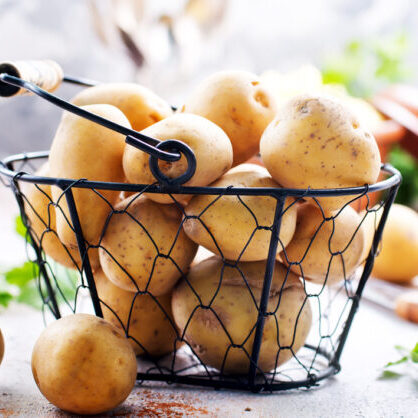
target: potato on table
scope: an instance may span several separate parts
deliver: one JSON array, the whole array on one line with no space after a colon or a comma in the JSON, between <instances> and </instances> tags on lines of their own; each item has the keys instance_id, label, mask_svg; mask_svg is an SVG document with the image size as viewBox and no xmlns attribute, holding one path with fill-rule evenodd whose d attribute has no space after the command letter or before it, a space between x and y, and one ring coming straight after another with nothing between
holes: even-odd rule
<instances>
[{"instance_id":1,"label":"potato on table","mask_svg":"<svg viewBox=\"0 0 418 418\"><path fill-rule=\"evenodd\" d=\"M263 162L274 179L284 187L305 189L309 188L324 189L362 186L366 184L372 184L377 181L380 170L380 154L375 140L371 133L362 127L356 117L351 114L347 109L337 102L329 98L318 96L297 96L280 109L276 118L272 121L264 132L260 144L260 151ZM321 197L317 199L325 211L339 210L346 203L353 199L353 196L340 196L338 197Z\"/></svg>"},{"instance_id":2,"label":"potato on table","mask_svg":"<svg viewBox=\"0 0 418 418\"><path fill-rule=\"evenodd\" d=\"M139 131L169 116L173 113L170 105L156 94L144 86L134 83L107 83L87 88L76 95L72 100L75 105L82 106L94 104L107 104L112 105L121 110L128 119L133 129Z\"/></svg>"},{"instance_id":3,"label":"potato on table","mask_svg":"<svg viewBox=\"0 0 418 418\"><path fill-rule=\"evenodd\" d=\"M116 285L128 291L147 290L155 296L164 295L170 291L182 274L186 273L197 251L197 245L187 237L181 227L182 213L175 205L164 205L156 203L145 196L136 195L126 199L115 206L115 211L111 216L103 237L99 254L102 268L107 277Z\"/></svg>"},{"instance_id":4,"label":"potato on table","mask_svg":"<svg viewBox=\"0 0 418 418\"><path fill-rule=\"evenodd\" d=\"M232 165L232 147L228 137L218 126L206 119L196 115L176 114L157 123L142 131L141 133L158 139L162 141L174 139L184 142L192 149L196 158L196 171L192 178L183 185L188 186L205 186L222 176ZM130 183L151 184L157 182L149 167L149 154L127 144L124 155L123 165L126 176ZM174 162L159 161L159 166L163 174L170 178L178 177L187 170L186 156L182 155L181 160ZM173 203L173 199L168 195L148 193L148 198L160 203ZM184 203L189 200L191 196L175 195L176 199Z\"/></svg>"},{"instance_id":5,"label":"potato on table","mask_svg":"<svg viewBox=\"0 0 418 418\"><path fill-rule=\"evenodd\" d=\"M296 263L289 266L294 273L319 284L331 285L341 280L350 278L356 268L360 265L363 260L365 241L364 227L360 225L362 219L353 208L347 206L339 213L335 212L326 219L317 205L306 202L298 207L297 216L296 230L292 239L284 251L279 255L285 264Z\"/></svg>"},{"instance_id":6,"label":"potato on table","mask_svg":"<svg viewBox=\"0 0 418 418\"><path fill-rule=\"evenodd\" d=\"M266 265L265 261L238 263L238 268L224 265L220 257L212 257L192 266L186 280L182 279L174 290L172 303L174 318L185 340L192 348L204 364L217 368L225 373L248 374L263 283ZM311 327L311 309L302 284L296 275L289 271L282 265L276 262L267 309L271 314L266 317L258 365L258 372L268 372L292 358L303 345ZM232 344L242 345L240 348L232 347Z\"/></svg>"},{"instance_id":7,"label":"potato on table","mask_svg":"<svg viewBox=\"0 0 418 418\"><path fill-rule=\"evenodd\" d=\"M387 219L378 253L375 259L372 275L385 280L396 282L407 282L412 280L418 273L418 214L412 209L403 205L398 204L394 204L391 208Z\"/></svg>"},{"instance_id":8,"label":"potato on table","mask_svg":"<svg viewBox=\"0 0 418 418\"><path fill-rule=\"evenodd\" d=\"M176 343L177 333L172 315L171 302L171 293L157 297L154 297L149 294L138 294L122 289L115 285L104 275L103 271L95 272L95 281L99 297L102 303L102 307L104 318L118 328L123 332L127 331L130 337L129 340L137 356L138 355L146 354L150 356L157 357L164 355L173 351L180 343Z\"/></svg>"},{"instance_id":9,"label":"potato on table","mask_svg":"<svg viewBox=\"0 0 418 418\"><path fill-rule=\"evenodd\" d=\"M246 161L258 151L260 139L264 130L274 117L277 109L274 98L258 76L249 72L241 71L221 71L210 76L197 87L182 107L182 112L191 113L203 116L221 127L226 133L231 141L233 148L233 167Z\"/></svg>"},{"instance_id":10,"label":"potato on table","mask_svg":"<svg viewBox=\"0 0 418 418\"><path fill-rule=\"evenodd\" d=\"M271 235L271 231L257 227L271 227L274 221L276 199L269 196L231 196L199 195L194 197L185 208L186 216L199 216L199 218L186 218L183 226L186 233L192 240L213 252L231 260L250 261L262 260L267 258ZM276 188L280 187L271 177L265 168L252 164L243 164L232 169L221 178L213 183L210 187L263 187ZM296 208L293 198L286 198L284 206L284 213L281 220L280 241L277 251L280 252L290 241L295 230L296 220Z\"/></svg>"},{"instance_id":11,"label":"potato on table","mask_svg":"<svg viewBox=\"0 0 418 418\"><path fill-rule=\"evenodd\" d=\"M32 355L32 373L39 390L54 405L66 411L78 414L99 414L114 408L125 400L130 393L136 381L137 367L135 353L125 336L116 328L106 321L93 315L83 314L73 314L51 323L42 333L35 344Z\"/></svg>"}]
</instances>

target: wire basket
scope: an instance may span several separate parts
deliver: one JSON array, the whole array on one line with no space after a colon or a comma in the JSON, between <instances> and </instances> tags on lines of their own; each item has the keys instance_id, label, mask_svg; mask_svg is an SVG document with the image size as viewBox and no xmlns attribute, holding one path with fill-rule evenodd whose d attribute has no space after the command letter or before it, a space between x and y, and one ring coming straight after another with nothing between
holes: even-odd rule
<instances>
[{"instance_id":1,"label":"wire basket","mask_svg":"<svg viewBox=\"0 0 418 418\"><path fill-rule=\"evenodd\" d=\"M384 180L369 186L327 190L271 188L215 187L186 187L181 185L193 176L196 166L193 150L176 140L161 142L103 119L54 96L10 72L0 74L0 83L29 90L64 109L126 135L127 146L135 146L150 154L150 167L158 183L146 185L45 177L33 174L48 157L48 151L10 156L0 163L0 172L15 195L23 222L27 228L28 256L39 268L37 283L45 312L50 311L55 318L81 311L93 312L123 329L139 354L137 381L158 381L200 386L258 391L272 391L312 386L340 371L340 358L364 287L370 274L386 220L401 180L400 174L390 165L382 165ZM254 226L235 259L224 258L221 244L208 225L208 216L222 200L233 203ZM320 215L321 221L300 260L290 257L281 239L280 231L283 218L291 208L309 199ZM109 212L99 242L90 243L85 240L74 196L80 189L107 203ZM155 250L144 259L138 259L143 276L142 281L132 275L132 267L124 259L124 241L111 245L105 237L118 221L129 227L131 232ZM142 195L160 193L170 196L176 224L171 233L158 240L151 225L168 215L159 211L156 203L152 219L141 218L141 208L148 200ZM175 248L183 241L184 225L196 221L207 233L219 257L207 259L207 254L200 249L188 273L196 248L187 247L188 262L179 261ZM360 200L369 202L371 194L379 193L380 203L360 213L351 237L343 248L333 249L331 244L338 220ZM327 228L329 232L328 262L323 265L323 279L318 285L305 276L303 267L315 238ZM345 255L366 223L371 224L374 232L369 251L364 252L362 265L349 272ZM123 290L106 279L98 266L98 253L132 282L130 290ZM268 235L266 260L252 263L241 261L242 255L260 233ZM78 248L65 247L59 240L51 211L63 215L77 238ZM169 179L159 170L158 159L177 161L182 153L187 157L188 170L178 178ZM329 214L322 210L318 197L350 196L350 200L337 212ZM205 196L208 202L198 214L190 214L181 202L184 195ZM255 198L272 202L271 223L258 219L252 206ZM176 293L155 294L153 284L159 278L166 279L169 274ZM199 262L209 266L216 272L212 280L196 280L195 267ZM42 194L44 201L41 210L33 204L28 190ZM333 263L339 263L342 279L331 284ZM125 197L116 204L107 198L107 191L119 192ZM59 248L61 264L54 261L49 248L52 244ZM49 187L59 188L62 194L53 201L47 191ZM65 78L69 82L91 86L89 81ZM126 303L115 303L118 298Z\"/></svg>"}]
</instances>

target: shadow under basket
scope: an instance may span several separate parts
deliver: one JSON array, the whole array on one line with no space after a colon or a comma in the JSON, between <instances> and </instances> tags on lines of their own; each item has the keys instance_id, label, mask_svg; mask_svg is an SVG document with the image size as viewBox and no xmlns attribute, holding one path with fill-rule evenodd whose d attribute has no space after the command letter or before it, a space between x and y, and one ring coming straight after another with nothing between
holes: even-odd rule
<instances>
[{"instance_id":1,"label":"shadow under basket","mask_svg":"<svg viewBox=\"0 0 418 418\"><path fill-rule=\"evenodd\" d=\"M399 172L389 165L382 165L382 180L373 185L353 188L320 190L306 189L223 187L183 187L196 171L196 160L192 150L181 141L171 140L162 142L98 117L12 74L1 73L0 82L30 91L63 109L125 135L127 144L150 154L150 168L157 182L150 185L129 184L46 177L34 174L48 158L48 151L9 156L0 162L1 180L14 192L26 230L27 256L34 265L45 321L79 312L92 313L108 320L123 329L138 353L138 381L156 381L208 387L260 391L273 391L312 386L340 371L340 358L365 285L370 274L386 220L401 180ZM320 218L304 252L298 259L290 257L281 235L287 214L309 200ZM141 283L131 275L132 262L126 264L123 241L110 244L106 237L116 218L128 223L132 236L142 238L152 250L140 270L144 276ZM168 234L156 234L157 212L147 220L132 214L133 208L150 200L142 197L160 193L172 200L171 209L177 213L176 227ZM82 192L89 199L104 203L108 214L97 242L87 242L82 228L83 220L77 208L77 196ZM228 201L250 229L235 257L225 256L221 241L234 229L234 221L223 222L216 206ZM190 241L188 249L183 251L190 261L181 264L176 253L177 244L188 240L184 231L190 221L198 225L218 257L214 262L201 247L191 265L197 246ZM129 292L105 280L106 286L113 286L130 301L115 309L103 289L103 272L98 268L100 255L100 266L105 270L103 260L127 280L131 287ZM326 228L327 240L321 279L312 281L304 268L317 238ZM347 211L355 213L351 237L336 250L332 245L338 224ZM185 155L188 164L186 172L175 179L169 179L160 171L159 160L176 161ZM159 269L170 272L175 296L158 294L153 288ZM246 252L261 235L264 240L265 261L244 262ZM205 197L206 204L198 212L191 215L183 204L185 195ZM75 240L71 247L64 246L58 237L56 221L58 215ZM214 274L204 284L194 276L198 264L215 264ZM330 197L344 197L344 203L338 211L329 213L322 209L321 202ZM348 252L361 238L362 258L353 269L349 269ZM258 216L253 202L268 201L272 216ZM367 202L365 210L359 213L353 211L359 201ZM93 84L65 76L64 81L86 85ZM31 199L31 194L36 193L43 204L39 208ZM371 204L370 195L379 191L379 204ZM109 200L109 191L121 196L118 203ZM159 343L161 334L171 337L164 347ZM339 280L331 280L336 265L339 270ZM212 227L218 223L228 225L224 231ZM369 243L365 244L364 229L369 231ZM180 302L176 298L180 293L188 297ZM147 319L141 319L141 312L145 312ZM159 321L161 328L154 326Z\"/></svg>"}]
</instances>

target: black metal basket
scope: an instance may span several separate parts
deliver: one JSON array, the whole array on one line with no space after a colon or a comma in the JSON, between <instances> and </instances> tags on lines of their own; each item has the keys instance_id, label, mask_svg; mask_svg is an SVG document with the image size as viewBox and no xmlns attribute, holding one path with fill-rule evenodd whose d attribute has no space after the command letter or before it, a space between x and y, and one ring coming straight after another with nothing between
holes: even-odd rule
<instances>
[{"instance_id":1,"label":"black metal basket","mask_svg":"<svg viewBox=\"0 0 418 418\"><path fill-rule=\"evenodd\" d=\"M126 142L150 154L150 167L158 183L147 185L90 181L82 179L70 179L43 177L32 174L48 156L48 151L17 155L6 158L0 164L0 171L15 194L28 235L29 258L39 266L38 285L43 304L57 319L68 313L88 310L89 300L95 315L113 317L113 322L117 323L140 349L138 381L161 381L218 388L227 388L255 391L272 391L311 386L340 371L340 357L364 287L373 267L374 259L386 220L401 180L400 174L390 165L382 165L382 173L388 177L374 185L352 188L319 190L307 189L186 187L181 185L193 176L196 164L193 153L188 146L176 140L160 142L96 116L50 94L33 84L7 74L0 74L0 82L24 88L69 111L126 135ZM227 260L221 255L222 271L227 268L236 269L242 278L242 285L253 302L257 312L245 338L235 342L228 329L225 317L219 314L215 302L219 296L223 273L219 277L219 284L208 303L197 296L198 302L191 316L198 311L210 312L217 318L219 331L229 342L221 366L217 368L211 367L203 358L201 348L188 338L187 329L192 318L189 318L183 330L178 329L168 306L150 292L148 286L153 274L152 268L147 286L132 293L132 303L124 320L98 294L91 254L98 248L109 253L102 241L112 216L129 214L129 206L143 193L162 193L169 195L183 218L167 252L160 250L161 246L140 222L136 221L138 230L146 233L156 249L153 263L160 259L175 263L171 253L185 221L191 218L179 202L178 195L202 195L213 196L211 202L197 218L204 225L203 215L217 200L232 197L243 211L250 214L254 221L254 232L264 230L271 234L265 271L260 271L260 287L257 294L249 284L242 270L240 260ZM323 285L313 284L300 272L304 295L293 325L293 341L288 345L280 346L278 312L285 296L284 288L290 268L278 293L278 301L273 310L268 306L278 247L283 247L282 259L288 258L279 238L282 216L289 207L284 205L287 197L294 197L293 205L310 198L321 211L324 223L334 221L348 205L359 201L366 202L366 208L359 218L359 223L353 234L357 234L367 217L373 217L375 232L371 248L362 265L349 277L344 274L343 280L332 286L326 284L329 267ZM62 192L60 199L48 201L48 209L62 210L63 201L68 205L70 217L67 221L74 231L77 238L80 261L75 260L73 250L63 246L74 264L73 269L65 269L47 256L43 248L47 234L57 235L50 222L38 215L45 227L41 235L33 226L28 211L36 212L27 196L23 183L29 183L48 198L44 191L45 186L59 187ZM130 333L135 302L145 295L166 319L166 324L173 335L171 353L158 358L149 352L146 344ZM87 189L94 195L106 200L109 206L109 216L99 242L93 246L85 241L74 199L74 190ZM279 365L281 352L291 353L290 360L271 370L263 370L259 363L264 336L264 325L272 317L275 321L277 341L274 366ZM247 202L248 197L275 199L275 212L272 225L260 224ZM298 351L292 349L301 313L308 303L313 311L312 325L304 346ZM187 157L188 170L177 179L169 179L159 170L158 159L174 161L179 159L181 153ZM227 373L224 367L231 350L241 350L248 363L247 373L235 374ZM328 196L351 196L350 201L337 213L325 214L316 198ZM105 190L119 191L130 196L124 208L116 208L102 195ZM182 271L177 265L179 278L197 295L187 277L187 271ZM330 260L336 257L340 258L344 267L344 252L352 242L352 238L345 249L332 253L330 246ZM380 203L371 207L368 197L379 192ZM73 298L63 289L73 285ZM254 237L252 233L241 254ZM77 84L77 79L63 79ZM300 265L303 260L289 263ZM122 269L124 265L113 259ZM78 84L91 85L83 81ZM216 247L216 238L212 235Z\"/></svg>"}]
</instances>

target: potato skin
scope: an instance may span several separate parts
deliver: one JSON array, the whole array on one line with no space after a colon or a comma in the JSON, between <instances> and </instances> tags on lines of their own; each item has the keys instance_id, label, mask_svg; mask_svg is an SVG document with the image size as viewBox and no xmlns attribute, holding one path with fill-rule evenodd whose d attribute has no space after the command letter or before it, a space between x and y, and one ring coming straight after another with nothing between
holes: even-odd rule
<instances>
[{"instance_id":1,"label":"potato skin","mask_svg":"<svg viewBox=\"0 0 418 418\"><path fill-rule=\"evenodd\" d=\"M32 355L32 370L35 381L42 394L52 403L63 410L77 414L98 414L112 409L124 401L130 393L136 381L137 366L135 354L129 342L119 330L103 319L87 314L73 314L55 321L44 330L35 344Z\"/></svg>"},{"instance_id":2,"label":"potato skin","mask_svg":"<svg viewBox=\"0 0 418 418\"><path fill-rule=\"evenodd\" d=\"M250 261L262 260L267 258L271 235L271 231L260 229L252 236L257 224L252 214L240 201L237 196L222 196L205 211L200 217L201 221L195 218L185 219L183 227L186 233L192 240L219 255L219 251L210 234L202 223L203 222L214 237L224 257L231 260ZM221 178L213 183L210 187L226 187L230 186L243 187L271 187L276 188L280 187L271 177L265 168L254 164L243 164L232 169ZM241 196L242 201L249 207L255 216L260 226L272 226L274 218L276 202L274 198L266 196ZM289 243L295 230L296 222L296 207L293 198L287 198L284 206L286 210L282 218L280 233L280 238L284 247ZM185 213L189 216L197 216L217 198L218 196L200 195L194 197L185 208ZM277 252L283 249L279 244ZM245 247L251 237L249 245Z\"/></svg>"},{"instance_id":3,"label":"potato skin","mask_svg":"<svg viewBox=\"0 0 418 418\"><path fill-rule=\"evenodd\" d=\"M161 205L143 196L136 195L126 199L115 206L115 211L125 211L121 213L113 213L107 226L99 253L102 268L107 277L116 285L128 291L147 290L155 296L164 295L170 291L182 274L186 272L197 251L197 245L189 239L181 228L181 211L174 205ZM171 258L157 257L158 252L165 255L170 254ZM172 245L177 236L176 245ZM118 263L126 270L122 270Z\"/></svg>"},{"instance_id":4,"label":"potato skin","mask_svg":"<svg viewBox=\"0 0 418 418\"><path fill-rule=\"evenodd\" d=\"M248 372L258 313L258 310L239 270L228 266L223 267L222 260L218 257L212 257L192 266L187 278L189 285L185 279L181 280L174 290L172 302L174 318L185 340L198 355L203 363L228 373L244 374ZM267 372L289 360L292 356L291 350L284 347L291 347L295 353L302 347L309 332L311 321L311 309L302 285L297 276L290 272L282 265L276 262L267 311L275 313L266 317L258 365L259 371ZM258 305L260 301L266 263L264 260L259 262L238 263L239 268L245 277ZM230 348L231 340L235 344L242 344L248 354L238 348ZM210 305L210 309L201 308L199 300L191 288L191 286L201 299L203 305ZM228 357L223 365L223 361L228 350ZM221 321L227 332L225 332L219 321ZM278 340L282 348L279 353ZM282 295L279 303L280 291Z\"/></svg>"},{"instance_id":5,"label":"potato skin","mask_svg":"<svg viewBox=\"0 0 418 418\"><path fill-rule=\"evenodd\" d=\"M274 117L277 109L274 98L261 82L260 78L254 74L244 71L222 71L214 74L205 79L195 90L188 99L182 108L182 112L192 113L203 116L221 127L226 133L231 141L233 148L233 167L246 161L258 151L260 139L264 130Z\"/></svg>"},{"instance_id":6,"label":"potato skin","mask_svg":"<svg viewBox=\"0 0 418 418\"><path fill-rule=\"evenodd\" d=\"M338 188L359 186L376 183L380 170L380 155L376 142L371 133L364 129L353 115L339 103L329 98L318 96L298 96L287 103L278 113L277 117L272 121L263 134L260 144L260 151L263 162L274 179L284 187L295 188ZM340 197L321 197L317 199L324 210L329 211L340 209L346 203L351 200L353 196L342 196Z\"/></svg>"},{"instance_id":7,"label":"potato skin","mask_svg":"<svg viewBox=\"0 0 418 418\"><path fill-rule=\"evenodd\" d=\"M95 273L95 282L100 300L101 299L104 318L124 333L128 329L129 340L137 356L145 353L150 356L159 357L174 351L177 335L177 333L172 315L171 304L171 293L154 298L148 294L138 294L124 290L113 284L104 274L102 270ZM132 303L134 305L131 312ZM120 320L123 324L122 328Z\"/></svg>"},{"instance_id":8,"label":"potato skin","mask_svg":"<svg viewBox=\"0 0 418 418\"><path fill-rule=\"evenodd\" d=\"M218 126L206 119L196 115L176 114L157 123L142 131L143 134L162 140L174 139L182 141L191 147L196 157L196 171L193 177L183 185L192 186L206 186L221 176L232 166L232 147L228 137ZM129 182L143 184L153 184L156 180L149 168L149 155L129 145L125 149L123 160L124 171ZM183 156L180 160L173 163L161 161L160 166L162 172L170 178L178 177L187 170L187 159ZM155 194L148 194L149 198L160 203L173 203L173 199L169 195ZM183 195L175 195L175 199L184 202L191 198Z\"/></svg>"},{"instance_id":9,"label":"potato skin","mask_svg":"<svg viewBox=\"0 0 418 418\"><path fill-rule=\"evenodd\" d=\"M107 104L115 106L122 111L129 121L133 129L139 131L171 115L173 112L170 105L149 89L141 85L134 83L107 83L84 89L72 99L72 103L79 106L83 106L93 104Z\"/></svg>"},{"instance_id":10,"label":"potato skin","mask_svg":"<svg viewBox=\"0 0 418 418\"><path fill-rule=\"evenodd\" d=\"M418 214L411 208L398 204L393 204L390 210L383 233L380 251L376 257L372 274L374 276L386 280L396 282L408 282L418 275Z\"/></svg>"},{"instance_id":11,"label":"potato skin","mask_svg":"<svg viewBox=\"0 0 418 418\"><path fill-rule=\"evenodd\" d=\"M73 248L67 247L58 239L56 224L56 215L51 194L51 185L36 185L33 183L25 183L23 186L25 208L25 212L28 218L33 237L38 245L40 245L46 254L54 260L65 267L74 269L77 268L81 269L81 259L78 248ZM95 270L99 265L98 249L94 248L89 248L88 253L92 269ZM36 173L37 176L49 177L49 164L45 163Z\"/></svg>"},{"instance_id":12,"label":"potato skin","mask_svg":"<svg viewBox=\"0 0 418 418\"><path fill-rule=\"evenodd\" d=\"M64 113L52 145L49 158L51 176L72 179L84 178L97 181L124 182L122 163L122 158L125 145L124 136L113 131L70 113ZM110 209L109 204L92 190L73 187L72 190L85 241L92 245L97 245ZM76 237L66 218L70 220L69 210L64 197L59 202L60 210L56 210L58 236L64 244L73 248L77 247ZM127 127L131 127L129 122L120 110L113 106L105 104L84 106L84 109ZM116 201L119 191L98 190L111 205ZM52 190L52 198L57 201L62 194L62 190L54 186Z\"/></svg>"},{"instance_id":13,"label":"potato skin","mask_svg":"<svg viewBox=\"0 0 418 418\"><path fill-rule=\"evenodd\" d=\"M296 230L291 242L281 254L281 258L285 264L291 263L300 263L289 266L296 275L302 275L307 279L319 284L333 285L344 278L344 272L347 279L361 263L364 252L365 238L364 228L360 226L361 218L352 207L346 206L341 212L332 214L336 218L325 220L319 207L306 202L298 207ZM333 253L341 251L344 264L340 255L336 255L331 259L330 248ZM327 276L328 266L329 271Z\"/></svg>"}]
</instances>

